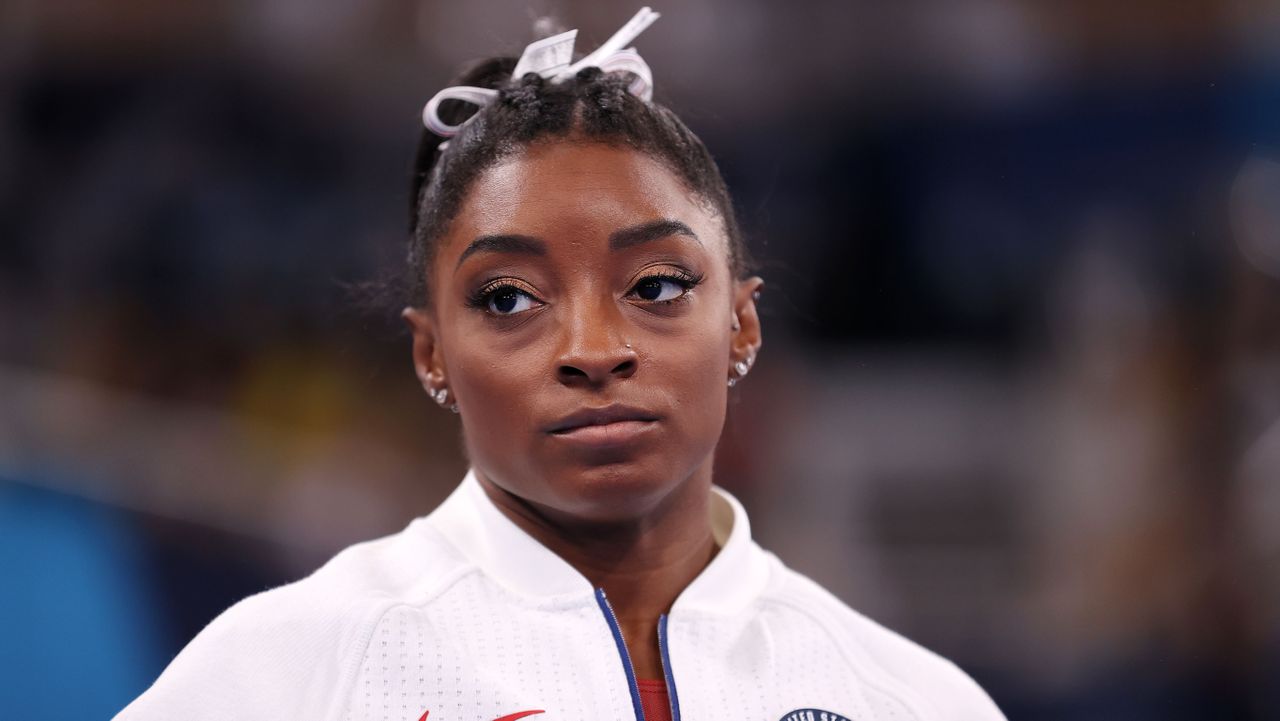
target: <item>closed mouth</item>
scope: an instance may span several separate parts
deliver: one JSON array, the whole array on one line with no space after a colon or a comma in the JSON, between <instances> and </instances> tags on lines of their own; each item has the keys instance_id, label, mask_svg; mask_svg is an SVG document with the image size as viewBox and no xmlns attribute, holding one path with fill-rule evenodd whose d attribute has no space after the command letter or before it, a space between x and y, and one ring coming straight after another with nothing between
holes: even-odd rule
<instances>
[{"instance_id":1,"label":"closed mouth","mask_svg":"<svg viewBox=\"0 0 1280 721\"><path fill-rule=\"evenodd\" d=\"M564 434L580 428L592 426L602 426L630 421L649 422L660 420L657 415L642 409L616 404L608 406L593 408L583 408L563 418L549 428L547 432L554 434Z\"/></svg>"}]
</instances>

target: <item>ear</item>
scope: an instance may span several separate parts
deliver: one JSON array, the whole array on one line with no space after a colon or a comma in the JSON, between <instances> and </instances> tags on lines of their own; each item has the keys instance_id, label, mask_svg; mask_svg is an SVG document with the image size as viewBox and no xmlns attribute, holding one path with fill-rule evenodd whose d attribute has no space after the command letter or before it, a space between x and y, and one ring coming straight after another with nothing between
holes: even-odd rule
<instances>
[{"instance_id":1,"label":"ear","mask_svg":"<svg viewBox=\"0 0 1280 721\"><path fill-rule=\"evenodd\" d=\"M429 312L425 308L406 307L401 314L413 337L412 356L416 374L421 384L428 393L446 387L447 375L443 360L443 356L436 332L435 323Z\"/></svg>"},{"instance_id":2,"label":"ear","mask_svg":"<svg viewBox=\"0 0 1280 721\"><path fill-rule=\"evenodd\" d=\"M756 276L738 281L734 292L731 325L731 338L729 364L731 368L739 362L745 362L749 368L758 353L762 343L761 325L757 310L757 301L764 286L763 278Z\"/></svg>"}]
</instances>

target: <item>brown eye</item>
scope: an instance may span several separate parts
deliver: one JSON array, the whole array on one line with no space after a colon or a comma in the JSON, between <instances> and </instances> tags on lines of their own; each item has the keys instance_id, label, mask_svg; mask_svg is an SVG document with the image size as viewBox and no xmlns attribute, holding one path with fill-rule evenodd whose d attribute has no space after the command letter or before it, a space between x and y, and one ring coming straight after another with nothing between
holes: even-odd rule
<instances>
[{"instance_id":1,"label":"brown eye","mask_svg":"<svg viewBox=\"0 0 1280 721\"><path fill-rule=\"evenodd\" d=\"M695 284L689 280L672 276L650 276L639 281L633 289L633 294L643 300L651 302L670 302L678 299L686 293Z\"/></svg>"},{"instance_id":2,"label":"brown eye","mask_svg":"<svg viewBox=\"0 0 1280 721\"><path fill-rule=\"evenodd\" d=\"M505 316L514 315L539 305L539 301L527 292L507 283L503 283L484 288L470 300L468 304L496 316Z\"/></svg>"},{"instance_id":3,"label":"brown eye","mask_svg":"<svg viewBox=\"0 0 1280 721\"><path fill-rule=\"evenodd\" d=\"M522 294L517 291L513 288L507 287L496 292L491 296L489 305L491 310L501 314L507 314L517 311Z\"/></svg>"},{"instance_id":4,"label":"brown eye","mask_svg":"<svg viewBox=\"0 0 1280 721\"><path fill-rule=\"evenodd\" d=\"M656 300L661 296L662 290L662 282L654 278L643 280L636 288L637 294L643 299L651 301Z\"/></svg>"}]
</instances>

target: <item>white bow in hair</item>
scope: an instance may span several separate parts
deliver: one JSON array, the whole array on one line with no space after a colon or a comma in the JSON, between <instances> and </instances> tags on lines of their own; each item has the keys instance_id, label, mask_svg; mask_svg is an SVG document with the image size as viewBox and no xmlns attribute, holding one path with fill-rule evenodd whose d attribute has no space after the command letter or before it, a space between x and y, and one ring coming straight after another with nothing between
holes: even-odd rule
<instances>
[{"instance_id":1,"label":"white bow in hair","mask_svg":"<svg viewBox=\"0 0 1280 721\"><path fill-rule=\"evenodd\" d=\"M524 50L512 74L512 78L520 78L530 72L535 72L552 82L558 82L573 75L584 67L597 66L604 72L623 71L632 73L636 77L627 89L634 95L647 101L652 98L653 84L651 69L634 48L623 48L661 15L644 6L623 27L592 53L571 64L577 29L572 30L531 43ZM445 100L459 100L481 107L488 105L498 94L498 90L469 86L454 86L442 90L432 97L423 109L423 121L426 128L445 138L452 138L469 122L471 117L456 125L450 125L441 120L438 114L439 105Z\"/></svg>"}]
</instances>

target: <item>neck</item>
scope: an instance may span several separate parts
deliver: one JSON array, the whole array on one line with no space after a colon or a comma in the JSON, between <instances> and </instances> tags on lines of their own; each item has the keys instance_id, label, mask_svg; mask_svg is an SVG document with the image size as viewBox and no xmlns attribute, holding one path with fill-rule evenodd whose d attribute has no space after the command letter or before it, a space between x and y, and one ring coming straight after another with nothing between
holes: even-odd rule
<instances>
[{"instance_id":1,"label":"neck","mask_svg":"<svg viewBox=\"0 0 1280 721\"><path fill-rule=\"evenodd\" d=\"M623 613L619 607L652 610L663 614L679 594L708 564L716 549L710 524L711 468L707 465L699 468L642 516L605 521L577 519L528 501L504 490L477 471L477 478L485 492L504 515L576 569L596 587L604 588L616 613Z\"/></svg>"},{"instance_id":2,"label":"neck","mask_svg":"<svg viewBox=\"0 0 1280 721\"><path fill-rule=\"evenodd\" d=\"M705 464L641 517L604 522L568 518L509 493L477 472L481 486L503 514L577 570L597 588L603 588L632 651L637 673L645 677L661 677L660 670L656 668L656 632L659 615L666 613L682 591L700 574L718 551L712 532L709 513L711 496L711 465Z\"/></svg>"}]
</instances>

